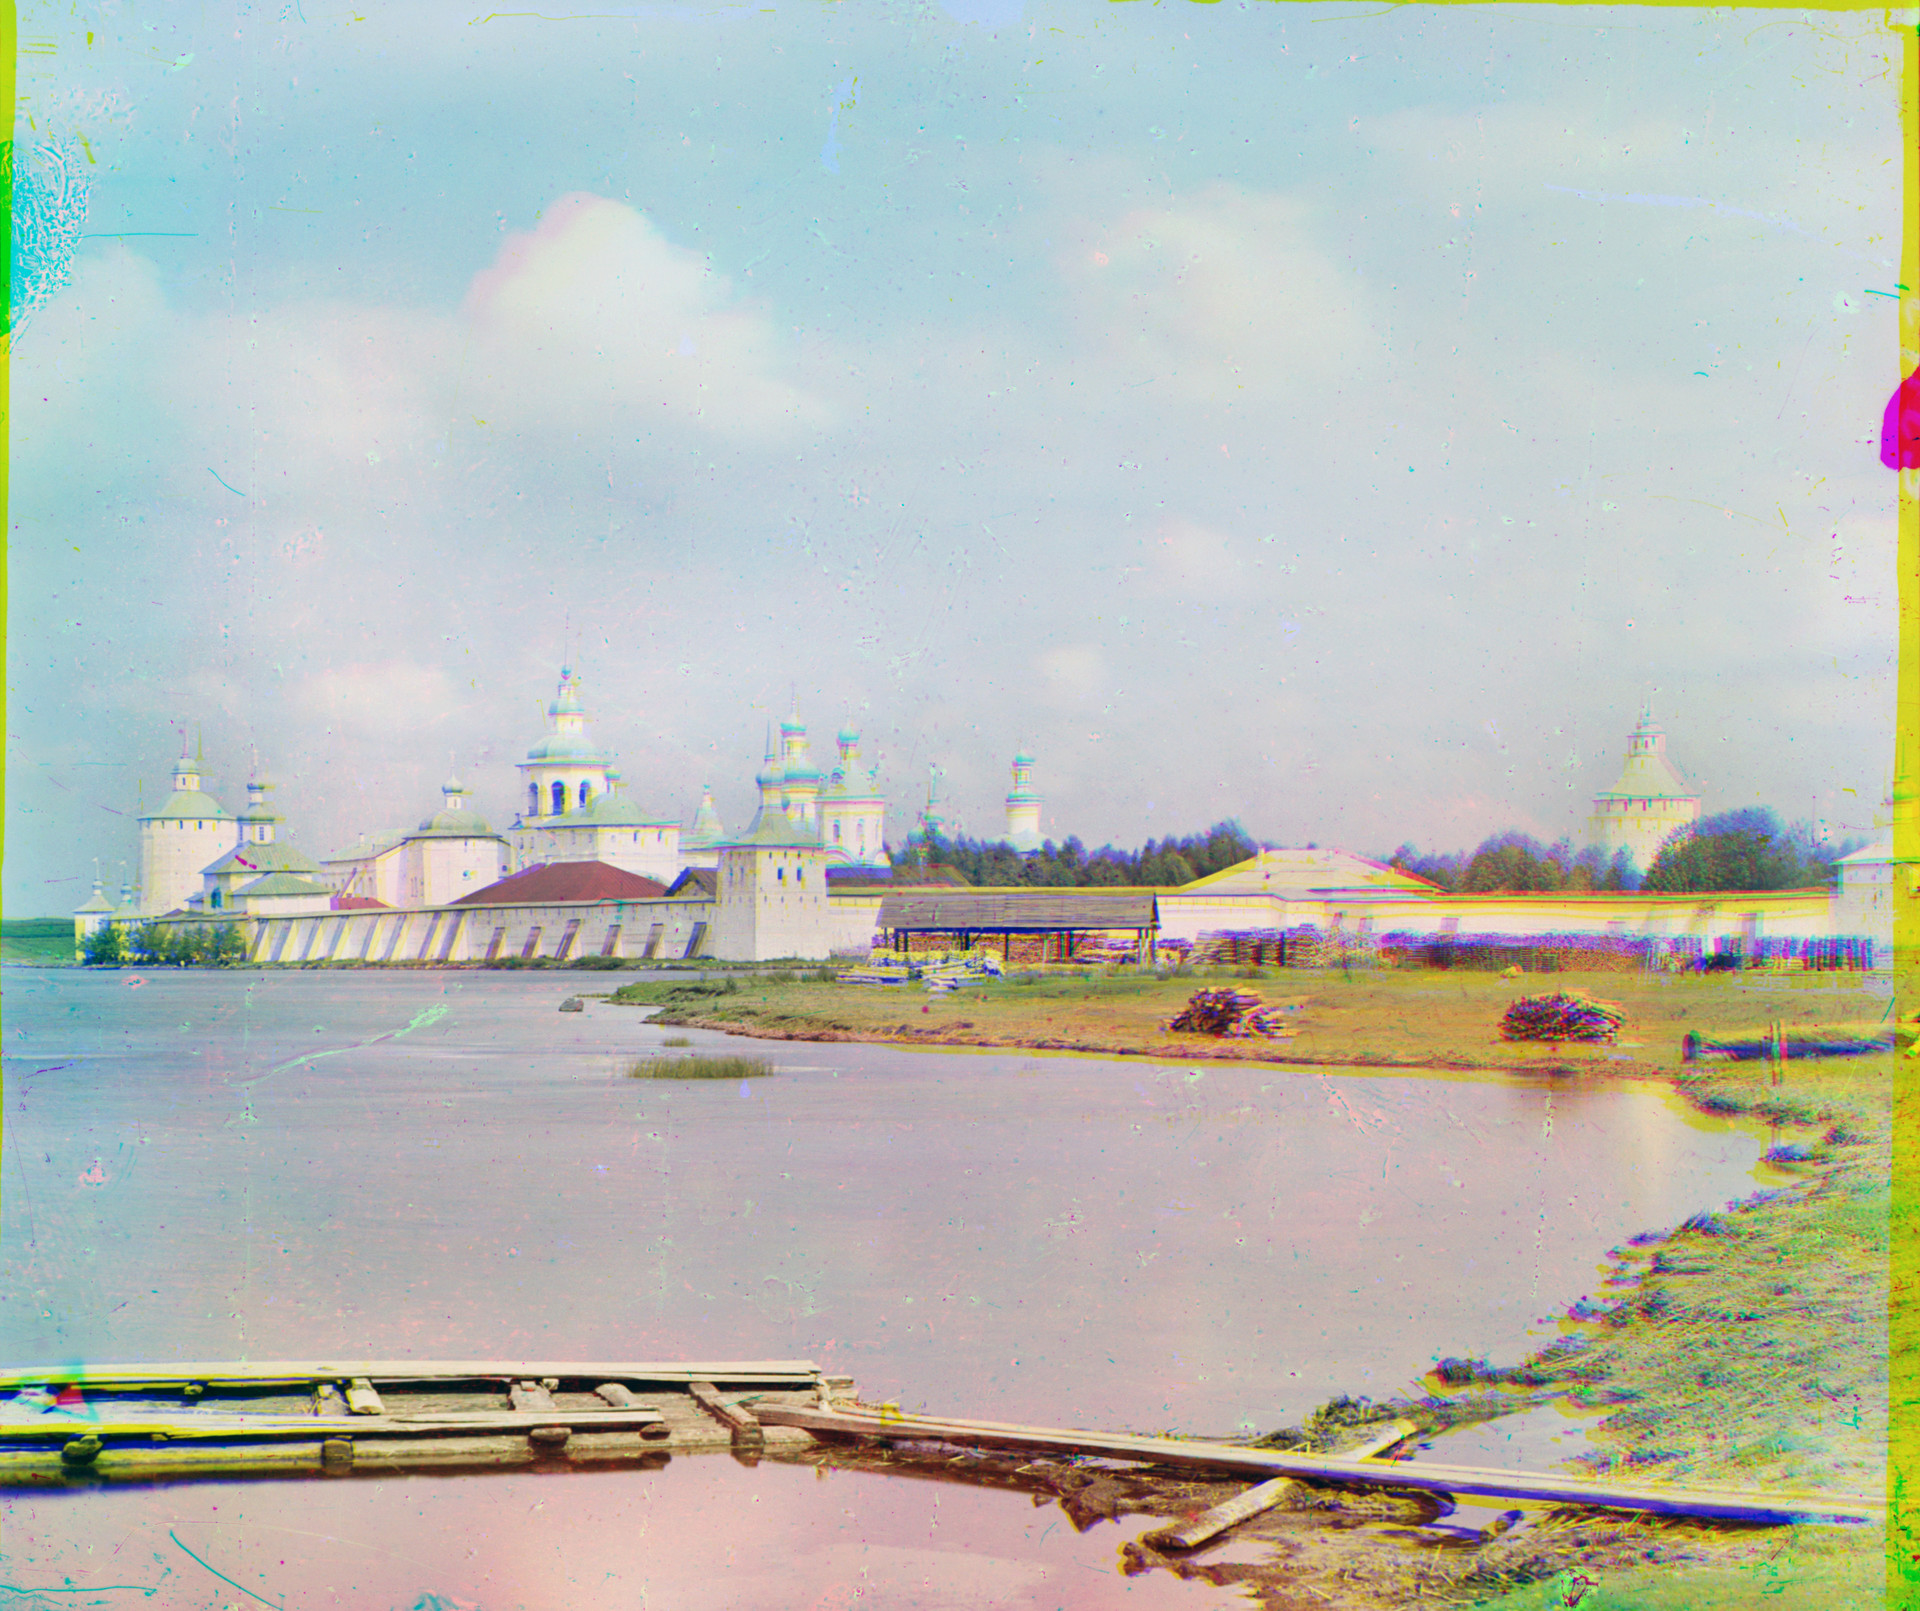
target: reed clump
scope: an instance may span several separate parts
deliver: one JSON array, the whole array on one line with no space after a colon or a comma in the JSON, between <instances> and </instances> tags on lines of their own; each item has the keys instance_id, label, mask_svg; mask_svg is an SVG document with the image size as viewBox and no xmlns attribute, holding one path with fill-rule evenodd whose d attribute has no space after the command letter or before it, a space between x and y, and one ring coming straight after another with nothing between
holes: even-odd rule
<instances>
[{"instance_id":1,"label":"reed clump","mask_svg":"<svg viewBox=\"0 0 1920 1611\"><path fill-rule=\"evenodd\" d=\"M771 1075L774 1071L771 1063L763 1059L738 1056L704 1056L690 1055L638 1058L626 1070L629 1078L675 1080L739 1080Z\"/></svg>"}]
</instances>

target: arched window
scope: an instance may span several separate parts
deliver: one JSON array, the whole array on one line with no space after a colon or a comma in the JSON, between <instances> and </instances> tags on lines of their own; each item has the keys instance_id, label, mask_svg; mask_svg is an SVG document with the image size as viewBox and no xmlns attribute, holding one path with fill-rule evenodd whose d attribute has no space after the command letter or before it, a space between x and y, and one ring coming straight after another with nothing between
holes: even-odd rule
<instances>
[{"instance_id":1,"label":"arched window","mask_svg":"<svg viewBox=\"0 0 1920 1611\"><path fill-rule=\"evenodd\" d=\"M835 843L841 842L841 824L837 819L833 825L833 838Z\"/></svg>"},{"instance_id":2,"label":"arched window","mask_svg":"<svg viewBox=\"0 0 1920 1611\"><path fill-rule=\"evenodd\" d=\"M215 909L220 909L223 904L222 893L217 887L212 893L210 900L211 907Z\"/></svg>"},{"instance_id":3,"label":"arched window","mask_svg":"<svg viewBox=\"0 0 1920 1611\"><path fill-rule=\"evenodd\" d=\"M581 807L585 807L590 800L592 792L590 783L584 779L579 785L578 796L578 802Z\"/></svg>"},{"instance_id":4,"label":"arched window","mask_svg":"<svg viewBox=\"0 0 1920 1611\"><path fill-rule=\"evenodd\" d=\"M551 784L551 793L552 813L557 816L564 814L566 809L566 788L563 782L556 780Z\"/></svg>"},{"instance_id":5,"label":"arched window","mask_svg":"<svg viewBox=\"0 0 1920 1611\"><path fill-rule=\"evenodd\" d=\"M530 794L529 815L537 817L540 813L540 791L537 783L530 783Z\"/></svg>"}]
</instances>

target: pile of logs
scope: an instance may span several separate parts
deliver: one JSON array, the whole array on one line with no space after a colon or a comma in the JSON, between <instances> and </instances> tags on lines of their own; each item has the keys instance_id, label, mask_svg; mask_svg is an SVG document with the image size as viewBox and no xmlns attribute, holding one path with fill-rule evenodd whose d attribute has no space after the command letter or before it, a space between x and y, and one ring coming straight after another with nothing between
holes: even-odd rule
<instances>
[{"instance_id":1,"label":"pile of logs","mask_svg":"<svg viewBox=\"0 0 1920 1611\"><path fill-rule=\"evenodd\" d=\"M1170 1031L1228 1037L1280 1037L1294 1034L1283 1016L1292 1009L1266 1006L1258 995L1227 989L1197 991L1185 1006L1166 1026Z\"/></svg>"},{"instance_id":2,"label":"pile of logs","mask_svg":"<svg viewBox=\"0 0 1920 1611\"><path fill-rule=\"evenodd\" d=\"M1596 1000L1580 990L1516 999L1508 1008L1501 1021L1501 1038L1511 1041L1614 1043L1627 1014L1615 1003Z\"/></svg>"}]
</instances>

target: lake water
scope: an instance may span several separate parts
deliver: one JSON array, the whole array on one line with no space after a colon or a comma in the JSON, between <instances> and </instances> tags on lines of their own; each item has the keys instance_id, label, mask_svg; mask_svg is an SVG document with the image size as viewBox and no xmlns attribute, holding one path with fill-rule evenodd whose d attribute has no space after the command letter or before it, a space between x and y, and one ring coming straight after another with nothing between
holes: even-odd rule
<instances>
[{"instance_id":1,"label":"lake water","mask_svg":"<svg viewBox=\"0 0 1920 1611\"><path fill-rule=\"evenodd\" d=\"M1517 1357L1552 1331L1539 1319L1597 1287L1600 1255L1627 1237L1754 1191L1764 1131L1701 1118L1650 1088L1570 1089L1506 1081L736 1040L693 1032L694 1047L767 1055L781 1073L747 1082L638 1082L623 1070L670 1033L603 1002L562 1016L559 999L603 977L533 973L94 973L8 969L4 999L6 1131L0 1204L0 1355L13 1362L309 1357L806 1358L854 1376L865 1397L977 1418L1220 1434L1284 1425L1332 1395L1404 1391L1442 1354ZM765 1542L796 1528L827 1550L885 1541L869 1604L1058 1604L1054 1570L1093 1574L1114 1603L1203 1602L1196 1586L1115 1576L1114 1532L1081 1538L1021 1496L681 1459L664 1471L616 1476L270 1484L17 1496L8 1507L6 1582L106 1581L73 1571L85 1547L111 1534L172 1584L210 1604L179 1529L233 1493L227 1538L256 1556L274 1527L308 1533L264 1595L314 1593L382 1552L394 1515L433 1512L404 1538L447 1587L394 1567L323 1603L412 1606L415 1591L483 1605L586 1603L502 1574L499 1551L533 1562L552 1528L570 1573L591 1557L628 1585L606 1603L636 1604L634 1582L680 1583L681 1553L631 1545L646 1515L679 1516L658 1538L697 1537L708 1487L768 1525L726 1534L741 1584L774 1567ZM877 1585L925 1575L943 1550L973 1562L958 1599ZM662 1605L775 1604L696 1570ZM863 1519L836 1544L840 1498L858 1489ZM845 1560L816 1560L825 1595Z\"/></svg>"}]
</instances>

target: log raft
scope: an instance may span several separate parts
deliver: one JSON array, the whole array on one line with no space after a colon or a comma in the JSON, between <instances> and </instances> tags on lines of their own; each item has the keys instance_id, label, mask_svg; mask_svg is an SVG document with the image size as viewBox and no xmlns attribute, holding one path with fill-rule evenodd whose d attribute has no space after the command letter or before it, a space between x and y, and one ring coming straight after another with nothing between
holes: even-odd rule
<instances>
[{"instance_id":1,"label":"log raft","mask_svg":"<svg viewBox=\"0 0 1920 1611\"><path fill-rule=\"evenodd\" d=\"M573 1463L660 1465L669 1453L732 1449L744 1458L815 1442L804 1430L766 1431L740 1399L795 1407L827 1403L828 1379L809 1361L626 1362L298 1361L31 1368L0 1371L0 1488L118 1477L141 1479L377 1469L495 1467L564 1459Z\"/></svg>"},{"instance_id":2,"label":"log raft","mask_svg":"<svg viewBox=\"0 0 1920 1611\"><path fill-rule=\"evenodd\" d=\"M742 1461L800 1453L819 1442L934 1443L1218 1472L1252 1479L1251 1491L1159 1534L1162 1546L1188 1550L1267 1508L1299 1498L1300 1485L1360 1486L1764 1524L1868 1522L1883 1516L1883 1502L1862 1496L1625 1486L1555 1473L1520 1473L1381 1458L1414 1430L1396 1422L1340 1456L1219 1442L912 1415L860 1402L848 1377L825 1374L807 1361L679 1362L317 1361L17 1368L0 1371L0 1489L89 1481L410 1468L493 1467L548 1463L658 1466L673 1452L730 1450Z\"/></svg>"}]
</instances>

